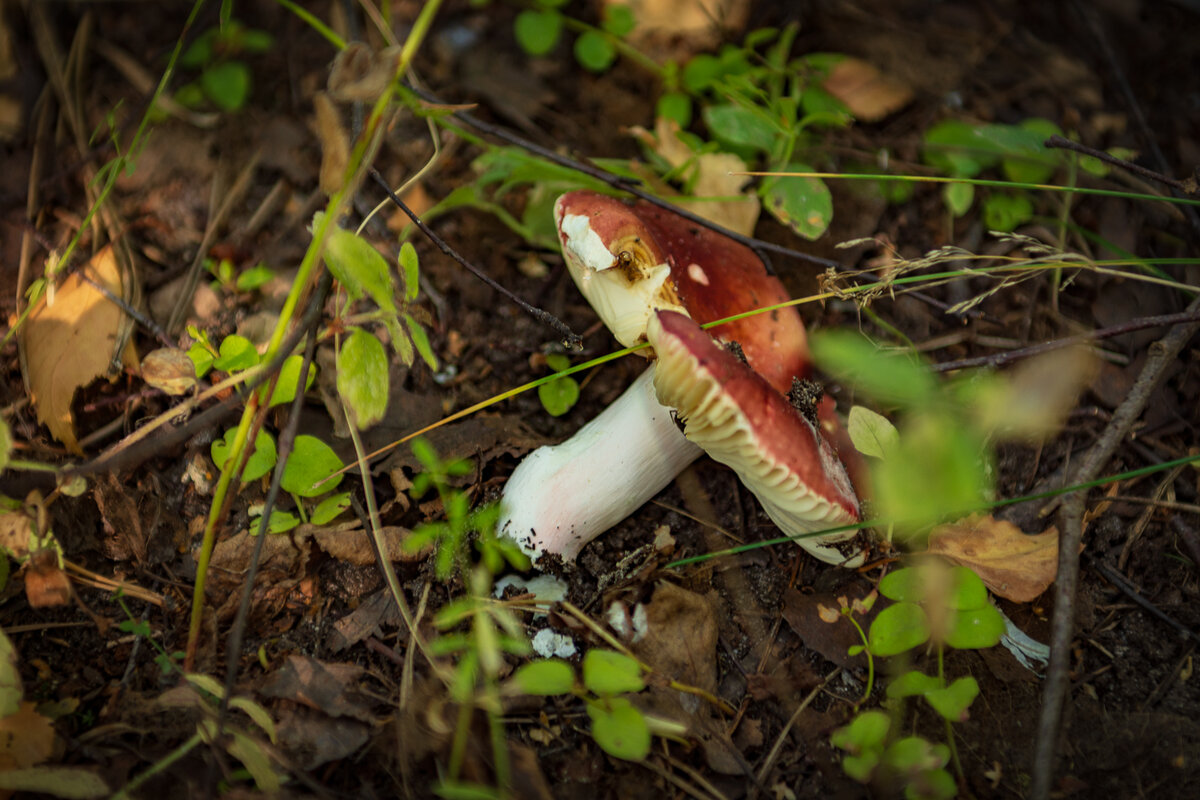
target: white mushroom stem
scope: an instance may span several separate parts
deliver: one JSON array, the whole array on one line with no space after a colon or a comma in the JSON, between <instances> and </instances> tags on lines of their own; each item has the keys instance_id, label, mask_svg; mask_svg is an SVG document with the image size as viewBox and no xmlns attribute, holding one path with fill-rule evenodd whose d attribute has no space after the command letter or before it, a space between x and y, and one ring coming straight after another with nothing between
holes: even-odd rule
<instances>
[{"instance_id":1,"label":"white mushroom stem","mask_svg":"<svg viewBox=\"0 0 1200 800\"><path fill-rule=\"evenodd\" d=\"M535 564L545 556L556 555L565 561L573 561L585 545L636 510L666 486L680 471L704 452L685 438L670 413L654 396L653 364L611 405L568 440L556 446L542 447L525 457L504 487L498 531L514 540Z\"/></svg>"}]
</instances>

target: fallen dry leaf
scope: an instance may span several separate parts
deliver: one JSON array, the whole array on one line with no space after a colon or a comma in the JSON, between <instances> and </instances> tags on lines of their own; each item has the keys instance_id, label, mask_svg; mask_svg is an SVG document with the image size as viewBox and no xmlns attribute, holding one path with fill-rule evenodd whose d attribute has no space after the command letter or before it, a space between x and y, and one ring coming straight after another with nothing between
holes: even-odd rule
<instances>
[{"instance_id":1,"label":"fallen dry leaf","mask_svg":"<svg viewBox=\"0 0 1200 800\"><path fill-rule=\"evenodd\" d=\"M655 131L651 133L639 127L633 127L632 132L672 166L677 168L686 164L694 198L676 197L670 199L681 207L737 233L748 236L753 235L762 204L752 191L746 191L747 177L733 173L745 172L748 168L742 159L731 153L706 153L697 155L679 137L679 124L674 120L661 117L656 120ZM709 198L726 198L717 201Z\"/></svg>"},{"instance_id":2,"label":"fallen dry leaf","mask_svg":"<svg viewBox=\"0 0 1200 800\"><path fill-rule=\"evenodd\" d=\"M143 379L151 386L173 396L182 395L196 385L197 381L194 363L185 351L178 348L160 348L149 353L142 359L141 370Z\"/></svg>"},{"instance_id":3,"label":"fallen dry leaf","mask_svg":"<svg viewBox=\"0 0 1200 800\"><path fill-rule=\"evenodd\" d=\"M929 535L929 552L943 556L955 563L973 569L994 594L1019 602L1030 602L1044 592L1055 579L1058 556L1058 531L1053 527L1039 534L1027 535L1010 522L997 520L990 516L972 516L935 528Z\"/></svg>"},{"instance_id":4,"label":"fallen dry leaf","mask_svg":"<svg viewBox=\"0 0 1200 800\"><path fill-rule=\"evenodd\" d=\"M50 720L37 712L33 702L23 702L17 712L0 720L0 771L24 769L46 761L53 753L54 729Z\"/></svg>"},{"instance_id":5,"label":"fallen dry leaf","mask_svg":"<svg viewBox=\"0 0 1200 800\"><path fill-rule=\"evenodd\" d=\"M53 304L44 295L30 312L22 337L26 376L31 398L39 419L69 451L82 456L75 433L71 405L75 392L91 383L98 377L109 373L123 313L120 308L84 279L85 275L117 296L122 296L122 282L117 261L110 245L97 253L87 265L66 278L54 293ZM138 362L131 342L122 355L122 361L131 366Z\"/></svg>"},{"instance_id":6,"label":"fallen dry leaf","mask_svg":"<svg viewBox=\"0 0 1200 800\"><path fill-rule=\"evenodd\" d=\"M835 64L822 85L824 89L847 106L857 119L867 122L875 122L902 108L913 99L913 90L898 78L883 73L872 64L857 58L848 57Z\"/></svg>"},{"instance_id":7,"label":"fallen dry leaf","mask_svg":"<svg viewBox=\"0 0 1200 800\"><path fill-rule=\"evenodd\" d=\"M24 571L24 586L28 603L33 608L43 608L67 605L71 598L71 588L70 579L59 565L58 552L53 549L42 549L32 553Z\"/></svg>"}]
</instances>

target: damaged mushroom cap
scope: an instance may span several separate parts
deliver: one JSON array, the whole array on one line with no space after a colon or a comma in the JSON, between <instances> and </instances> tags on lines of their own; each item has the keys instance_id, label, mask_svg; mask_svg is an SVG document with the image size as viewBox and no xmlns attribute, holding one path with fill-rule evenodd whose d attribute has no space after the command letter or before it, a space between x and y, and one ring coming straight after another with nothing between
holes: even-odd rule
<instances>
[{"instance_id":1,"label":"damaged mushroom cap","mask_svg":"<svg viewBox=\"0 0 1200 800\"><path fill-rule=\"evenodd\" d=\"M621 344L628 347L641 342L653 311L660 309L678 311L703 324L759 308L787 302L790 298L782 283L769 273L754 251L719 233L646 202L629 203L590 191L576 191L561 195L554 209L566 264L580 290ZM809 377L811 364L803 322L794 307L786 307L721 325L711 331L720 341L738 341L750 365L781 393L788 392L794 377Z\"/></svg>"},{"instance_id":2,"label":"damaged mushroom cap","mask_svg":"<svg viewBox=\"0 0 1200 800\"><path fill-rule=\"evenodd\" d=\"M846 471L837 455L817 429L761 377L720 346L692 320L672 311L660 311L650 319L647 337L657 356L654 386L660 402L675 409L685 424L684 434L716 460L732 468L781 530L820 560L853 568L865 560L857 530L843 531L816 537L802 535L859 521L859 505Z\"/></svg>"}]
</instances>

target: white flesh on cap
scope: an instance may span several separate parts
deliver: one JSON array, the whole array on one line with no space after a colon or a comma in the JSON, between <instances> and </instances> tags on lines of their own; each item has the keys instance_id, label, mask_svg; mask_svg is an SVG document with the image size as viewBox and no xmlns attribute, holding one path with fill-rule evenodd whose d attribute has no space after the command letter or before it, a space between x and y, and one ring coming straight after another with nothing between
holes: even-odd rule
<instances>
[{"instance_id":1,"label":"white flesh on cap","mask_svg":"<svg viewBox=\"0 0 1200 800\"><path fill-rule=\"evenodd\" d=\"M754 493L771 519L786 534L821 561L848 567L860 566L865 559L861 549L839 548L835 545L855 538L859 531L851 530L813 537L805 534L858 521L858 512L854 491L841 461L812 424L797 412L790 415L796 423L812 430L796 432L813 440L819 457L821 471L838 497L832 498L806 484L793 468L772 456L772 447L764 443L763 427L752 422L702 360L694 356L681 340L664 330L657 315L650 320L647 336L657 355L654 385L659 401L675 409L685 422L685 437L703 448L713 459L732 468L747 487ZM788 436L781 431L773 442L775 449L787 442Z\"/></svg>"},{"instance_id":2,"label":"white flesh on cap","mask_svg":"<svg viewBox=\"0 0 1200 800\"><path fill-rule=\"evenodd\" d=\"M589 216L562 213L559 221L564 255L571 268L570 272L581 292L618 341L627 348L641 341L650 316L657 307L683 311L668 284L672 269L668 263L620 266L617 258L594 229Z\"/></svg>"},{"instance_id":3,"label":"white flesh on cap","mask_svg":"<svg viewBox=\"0 0 1200 800\"><path fill-rule=\"evenodd\" d=\"M652 384L654 369L652 365L611 405L568 440L556 446L542 447L530 454L518 466L504 487L498 532L514 540L536 565L542 557L553 554L572 562L586 544L629 515L664 488L686 466L704 452L685 438L669 412L656 400Z\"/></svg>"}]
</instances>

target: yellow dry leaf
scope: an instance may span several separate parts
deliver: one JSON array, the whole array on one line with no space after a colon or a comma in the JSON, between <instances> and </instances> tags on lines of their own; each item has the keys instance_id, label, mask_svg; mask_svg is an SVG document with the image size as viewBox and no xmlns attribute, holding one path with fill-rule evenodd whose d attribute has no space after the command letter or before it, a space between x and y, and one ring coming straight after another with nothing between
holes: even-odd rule
<instances>
[{"instance_id":1,"label":"yellow dry leaf","mask_svg":"<svg viewBox=\"0 0 1200 800\"><path fill-rule=\"evenodd\" d=\"M118 264L110 245L96 254L88 264L62 282L55 291L53 303L48 303L45 296L34 306L23 329L22 342L25 357L26 381L39 419L70 452L82 455L75 433L71 405L75 392L109 371L124 312L102 293L83 279L84 275L116 296L122 296L122 282ZM125 364L136 364L136 356L131 342L122 354Z\"/></svg>"},{"instance_id":2,"label":"yellow dry leaf","mask_svg":"<svg viewBox=\"0 0 1200 800\"><path fill-rule=\"evenodd\" d=\"M33 702L23 702L17 712L0 720L0 771L28 768L47 760L53 755L54 731L51 721L37 712Z\"/></svg>"},{"instance_id":3,"label":"yellow dry leaf","mask_svg":"<svg viewBox=\"0 0 1200 800\"><path fill-rule=\"evenodd\" d=\"M881 73L875 66L858 58L848 57L835 64L822 85L824 89L847 106L856 118L865 122L877 121L902 108L912 100L913 92L910 87L895 77Z\"/></svg>"},{"instance_id":4,"label":"yellow dry leaf","mask_svg":"<svg viewBox=\"0 0 1200 800\"><path fill-rule=\"evenodd\" d=\"M935 528L929 535L929 552L941 555L953 562L974 570L994 594L1019 602L1031 602L1049 587L1056 575L1058 555L1058 531L1052 527L1040 534L1027 535L1010 522L997 520L990 515L969 517Z\"/></svg>"}]
</instances>

